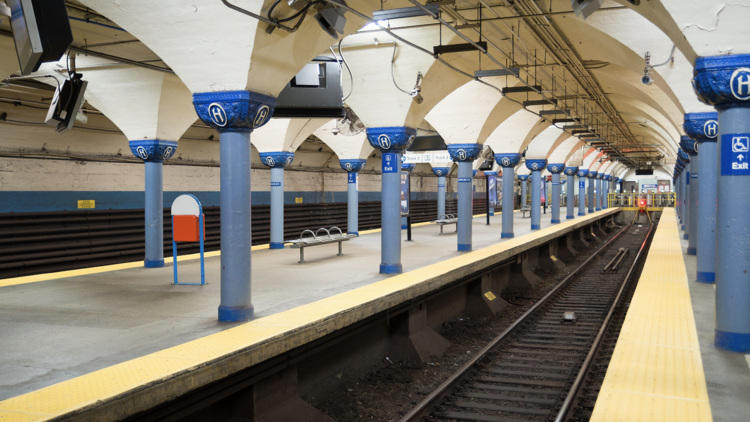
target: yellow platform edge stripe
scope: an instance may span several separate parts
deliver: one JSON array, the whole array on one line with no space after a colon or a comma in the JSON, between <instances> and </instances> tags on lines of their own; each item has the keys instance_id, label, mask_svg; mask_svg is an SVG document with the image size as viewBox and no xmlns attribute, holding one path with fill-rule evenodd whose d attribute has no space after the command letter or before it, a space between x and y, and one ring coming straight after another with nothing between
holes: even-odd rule
<instances>
[{"instance_id":1,"label":"yellow platform edge stripe","mask_svg":"<svg viewBox=\"0 0 750 422\"><path fill-rule=\"evenodd\" d=\"M434 264L286 311L248 322L233 328L102 369L0 402L0 422L33 422L47 420L96 408L96 421L118 420L173 398L239 370L256 364L415 297L420 296L474 272L471 264L484 264L487 259L507 259L499 254L514 255L525 245L540 244L561 231L581 227L619 211L615 208L600 211L544 228L540 230ZM146 398L140 402L132 397L139 394ZM129 400L116 400L127 395Z\"/></svg>"},{"instance_id":2,"label":"yellow platform edge stripe","mask_svg":"<svg viewBox=\"0 0 750 422\"><path fill-rule=\"evenodd\" d=\"M712 418L694 318L679 231L674 208L664 208L637 286L622 328L590 421L595 422L622 422L629 421L650 422L711 422Z\"/></svg>"},{"instance_id":3,"label":"yellow platform edge stripe","mask_svg":"<svg viewBox=\"0 0 750 422\"><path fill-rule=\"evenodd\" d=\"M72 277L104 273L114 271L143 267L143 261L131 262L64 271L4 279L0 279L0 287L19 285L37 282L48 281ZM200 253L179 256L179 262L200 259ZM203 253L205 258L215 257L221 255L220 251L212 251ZM269 249L269 244L256 245L251 247L253 251L260 250ZM381 231L381 229L373 229L360 232L360 235L376 233ZM165 264L170 264L174 261L172 257L164 258ZM413 227L429 225L429 222L412 224ZM474 215L474 218L479 217L487 215L486 214ZM502 214L499 211L496 215Z\"/></svg>"}]
</instances>

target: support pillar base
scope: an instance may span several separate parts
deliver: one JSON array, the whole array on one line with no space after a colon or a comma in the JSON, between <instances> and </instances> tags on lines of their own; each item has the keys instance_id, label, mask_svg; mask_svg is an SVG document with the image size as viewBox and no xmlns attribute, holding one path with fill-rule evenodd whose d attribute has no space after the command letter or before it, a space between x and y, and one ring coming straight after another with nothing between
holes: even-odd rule
<instances>
[{"instance_id":1,"label":"support pillar base","mask_svg":"<svg viewBox=\"0 0 750 422\"><path fill-rule=\"evenodd\" d=\"M566 219L570 220L571 219L575 219L575 216L566 216Z\"/></svg>"},{"instance_id":2,"label":"support pillar base","mask_svg":"<svg viewBox=\"0 0 750 422\"><path fill-rule=\"evenodd\" d=\"M166 266L163 259L155 260L145 259L144 262L144 267L149 268L158 268Z\"/></svg>"},{"instance_id":3,"label":"support pillar base","mask_svg":"<svg viewBox=\"0 0 750 422\"><path fill-rule=\"evenodd\" d=\"M704 272L698 271L696 280L697 282L706 283L715 283L715 272Z\"/></svg>"},{"instance_id":4,"label":"support pillar base","mask_svg":"<svg viewBox=\"0 0 750 422\"><path fill-rule=\"evenodd\" d=\"M424 364L431 361L433 357L441 356L450 345L449 341L427 326L427 306L425 302L415 305L409 311L397 315L389 320L389 326L393 329L388 348L388 355L394 362L403 361Z\"/></svg>"},{"instance_id":5,"label":"support pillar base","mask_svg":"<svg viewBox=\"0 0 750 422\"><path fill-rule=\"evenodd\" d=\"M284 243L278 242L271 242L269 246L269 249L284 249L285 246Z\"/></svg>"},{"instance_id":6,"label":"support pillar base","mask_svg":"<svg viewBox=\"0 0 750 422\"><path fill-rule=\"evenodd\" d=\"M220 306L218 311L219 317L219 322L240 322L249 320L253 318L254 314L254 306L246 307L238 307Z\"/></svg>"},{"instance_id":7,"label":"support pillar base","mask_svg":"<svg viewBox=\"0 0 750 422\"><path fill-rule=\"evenodd\" d=\"M687 250L687 255L693 255L693 256L697 254L696 248L694 247L688 247Z\"/></svg>"},{"instance_id":8,"label":"support pillar base","mask_svg":"<svg viewBox=\"0 0 750 422\"><path fill-rule=\"evenodd\" d=\"M472 251L472 245L470 244L458 244L458 251Z\"/></svg>"},{"instance_id":9,"label":"support pillar base","mask_svg":"<svg viewBox=\"0 0 750 422\"><path fill-rule=\"evenodd\" d=\"M715 332L715 346L721 349L745 354L750 353L750 333L740 333L726 332L716 329Z\"/></svg>"},{"instance_id":10,"label":"support pillar base","mask_svg":"<svg viewBox=\"0 0 750 422\"><path fill-rule=\"evenodd\" d=\"M551 222L553 224L559 224L561 221L558 219L552 219Z\"/></svg>"},{"instance_id":11,"label":"support pillar base","mask_svg":"<svg viewBox=\"0 0 750 422\"><path fill-rule=\"evenodd\" d=\"M501 238L514 238L514 233L501 233Z\"/></svg>"},{"instance_id":12,"label":"support pillar base","mask_svg":"<svg viewBox=\"0 0 750 422\"><path fill-rule=\"evenodd\" d=\"M531 226L531 230L540 230L540 225L536 225L532 224Z\"/></svg>"},{"instance_id":13,"label":"support pillar base","mask_svg":"<svg viewBox=\"0 0 750 422\"><path fill-rule=\"evenodd\" d=\"M380 274L398 274L403 272L402 265L400 264L381 264L380 267Z\"/></svg>"}]
</instances>

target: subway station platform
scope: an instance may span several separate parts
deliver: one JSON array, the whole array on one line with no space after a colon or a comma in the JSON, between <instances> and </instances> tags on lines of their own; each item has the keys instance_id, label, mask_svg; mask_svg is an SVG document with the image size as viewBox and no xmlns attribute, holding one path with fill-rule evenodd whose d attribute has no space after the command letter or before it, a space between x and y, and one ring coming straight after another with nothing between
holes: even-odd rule
<instances>
[{"instance_id":1,"label":"subway station platform","mask_svg":"<svg viewBox=\"0 0 750 422\"><path fill-rule=\"evenodd\" d=\"M551 226L549 212L542 215L542 230L531 232L529 219L515 212L515 239L500 239L501 214L491 217L492 226L485 226L486 216L473 218L473 253L456 252L456 236L447 228L443 236L435 225L423 224L413 228L413 242L403 242L402 259L405 273L391 278L377 273L380 256L380 234L375 230L343 244L344 257L336 257L336 245L311 248L305 252L307 263L299 265L297 249L272 250L257 248L253 254L253 300L257 318L248 325L217 323L216 312L219 301L219 256L206 259L206 287L172 285L172 265L157 269L134 268L109 271L107 267L45 276L35 276L0 281L0 330L3 340L0 346L0 371L4 374L0 386L0 420L44 420L116 395L218 358L293 332L302 332L298 342L308 341L340 327L346 320L330 319L353 306L382 308L401 298L405 286L420 286L416 291L428 291L446 280L445 275L488 257L514 256L520 248L538 243L617 212L613 208ZM197 281L199 277L199 260L190 260L179 264L181 282ZM269 346L251 359L263 360L262 356L279 352L279 347L292 347L292 341ZM361 318L364 311L358 310L354 319ZM333 325L319 323L326 320L334 321Z\"/></svg>"},{"instance_id":2,"label":"subway station platform","mask_svg":"<svg viewBox=\"0 0 750 422\"><path fill-rule=\"evenodd\" d=\"M696 283L696 257L687 255L687 241L682 239L674 208L665 208L614 352L591 419L595 422L614 421L746 421L750 412L750 362L746 356L720 350L713 346L714 314L714 287L710 284Z\"/></svg>"}]
</instances>

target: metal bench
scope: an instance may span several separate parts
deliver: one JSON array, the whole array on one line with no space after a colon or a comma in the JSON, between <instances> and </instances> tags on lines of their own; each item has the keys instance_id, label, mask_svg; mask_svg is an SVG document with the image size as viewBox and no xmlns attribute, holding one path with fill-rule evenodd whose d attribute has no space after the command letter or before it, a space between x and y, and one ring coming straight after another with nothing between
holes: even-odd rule
<instances>
[{"instance_id":1,"label":"metal bench","mask_svg":"<svg viewBox=\"0 0 750 422\"><path fill-rule=\"evenodd\" d=\"M458 221L455 215L453 214L445 214L447 215L442 215L436 220L431 221L431 223L434 223L440 226L440 235L444 234L443 233L443 226L452 224L457 225L457 221Z\"/></svg>"},{"instance_id":2,"label":"metal bench","mask_svg":"<svg viewBox=\"0 0 750 422\"><path fill-rule=\"evenodd\" d=\"M338 252L337 256L343 256L342 247L342 242L350 240L350 239L358 236L354 234L343 234L340 228L336 227L329 229L321 228L314 232L311 230L304 230L301 234L299 239L284 242L290 244L290 248L298 248L300 251L300 256L299 263L305 263L304 256L304 248L334 243L338 243ZM311 237L304 238L304 233L309 233L313 236ZM339 234L330 234L333 230L337 230ZM321 231L325 231L325 235L319 236L318 235Z\"/></svg>"},{"instance_id":3,"label":"metal bench","mask_svg":"<svg viewBox=\"0 0 750 422\"><path fill-rule=\"evenodd\" d=\"M522 218L526 218L526 213L528 212L530 215L531 207L524 207L519 210L522 212Z\"/></svg>"}]
</instances>

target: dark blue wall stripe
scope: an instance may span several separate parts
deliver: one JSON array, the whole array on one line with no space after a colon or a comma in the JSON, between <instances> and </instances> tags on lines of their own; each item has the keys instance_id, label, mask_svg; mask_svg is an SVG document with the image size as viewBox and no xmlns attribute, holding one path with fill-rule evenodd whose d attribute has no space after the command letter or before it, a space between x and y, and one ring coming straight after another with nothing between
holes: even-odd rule
<instances>
[{"instance_id":1,"label":"dark blue wall stripe","mask_svg":"<svg viewBox=\"0 0 750 422\"><path fill-rule=\"evenodd\" d=\"M144 192L138 191L109 192L105 191L1 191L0 196L0 213L8 213L64 211L77 210L77 200L95 200L96 209L144 209ZM285 203L294 204L296 198L303 197L303 203L316 203L325 202L330 203L347 201L347 192L285 192ZM219 192L179 192L169 191L164 193L164 205L167 209L178 195L190 193L196 196L204 206L220 206ZM252 192L252 203L256 205L270 205L270 192L266 191ZM359 192L359 201L381 201L381 192ZM413 192L411 196L413 200L436 200L438 195L434 192Z\"/></svg>"}]
</instances>

